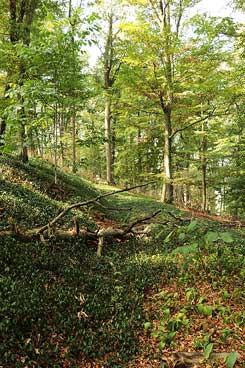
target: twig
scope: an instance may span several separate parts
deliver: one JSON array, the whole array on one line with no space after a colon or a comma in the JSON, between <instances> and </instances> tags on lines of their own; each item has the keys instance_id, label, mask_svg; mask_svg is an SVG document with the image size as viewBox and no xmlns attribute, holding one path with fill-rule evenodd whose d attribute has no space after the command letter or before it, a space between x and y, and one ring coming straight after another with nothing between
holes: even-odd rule
<instances>
[{"instance_id":1,"label":"twig","mask_svg":"<svg viewBox=\"0 0 245 368\"><path fill-rule=\"evenodd\" d=\"M178 221L185 221L185 220L176 216L172 213L168 211L167 210L167 214L168 214L173 218Z\"/></svg>"},{"instance_id":2,"label":"twig","mask_svg":"<svg viewBox=\"0 0 245 368\"><path fill-rule=\"evenodd\" d=\"M141 219L139 219L130 224L125 231L125 234L131 231L132 229L132 228L141 223L144 223L150 219L151 219L157 216L161 211L162 210L159 210L154 213L153 214Z\"/></svg>"},{"instance_id":3,"label":"twig","mask_svg":"<svg viewBox=\"0 0 245 368\"><path fill-rule=\"evenodd\" d=\"M111 207L107 207L98 202L99 206L100 206L104 209L111 211L130 211L132 210L132 206L131 208L121 208Z\"/></svg>"}]
</instances>

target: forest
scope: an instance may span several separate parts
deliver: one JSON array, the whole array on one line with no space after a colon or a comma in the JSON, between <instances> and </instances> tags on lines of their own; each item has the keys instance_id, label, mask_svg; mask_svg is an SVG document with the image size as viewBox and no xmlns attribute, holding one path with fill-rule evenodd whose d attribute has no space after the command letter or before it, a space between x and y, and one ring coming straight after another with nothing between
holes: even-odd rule
<instances>
[{"instance_id":1,"label":"forest","mask_svg":"<svg viewBox=\"0 0 245 368\"><path fill-rule=\"evenodd\" d=\"M32 0L0 0L0 368L197 368L240 368L245 367L245 316L244 312L245 292L244 222L245 218L245 90L245 6L242 0L221 1L224 12L211 14L209 0Z\"/></svg>"}]
</instances>

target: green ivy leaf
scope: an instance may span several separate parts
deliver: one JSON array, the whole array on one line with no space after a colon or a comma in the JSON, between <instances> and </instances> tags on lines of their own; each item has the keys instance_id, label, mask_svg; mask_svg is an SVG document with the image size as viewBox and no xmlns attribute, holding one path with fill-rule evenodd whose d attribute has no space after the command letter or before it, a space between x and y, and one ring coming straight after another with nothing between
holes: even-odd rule
<instances>
[{"instance_id":1,"label":"green ivy leaf","mask_svg":"<svg viewBox=\"0 0 245 368\"><path fill-rule=\"evenodd\" d=\"M209 359L211 353L213 349L214 344L213 343L209 343L204 350L204 355L205 359Z\"/></svg>"},{"instance_id":2,"label":"green ivy leaf","mask_svg":"<svg viewBox=\"0 0 245 368\"><path fill-rule=\"evenodd\" d=\"M185 240L186 235L184 234L186 233L180 233L178 237L179 240L181 241Z\"/></svg>"},{"instance_id":3,"label":"green ivy leaf","mask_svg":"<svg viewBox=\"0 0 245 368\"><path fill-rule=\"evenodd\" d=\"M145 324L144 322L144 327L145 329L149 329L152 325L152 323L150 322L146 322Z\"/></svg>"},{"instance_id":4,"label":"green ivy leaf","mask_svg":"<svg viewBox=\"0 0 245 368\"><path fill-rule=\"evenodd\" d=\"M213 312L213 310L212 306L200 304L197 306L198 310L199 313L204 315L207 316L211 316Z\"/></svg>"},{"instance_id":5,"label":"green ivy leaf","mask_svg":"<svg viewBox=\"0 0 245 368\"><path fill-rule=\"evenodd\" d=\"M235 351L233 352L232 352L227 356L225 360L226 366L228 368L233 368L235 364L238 357L238 353Z\"/></svg>"},{"instance_id":6,"label":"green ivy leaf","mask_svg":"<svg viewBox=\"0 0 245 368\"><path fill-rule=\"evenodd\" d=\"M190 232L191 232L195 229L197 225L197 221L195 220L193 221L189 222L191 223L187 226L187 231Z\"/></svg>"},{"instance_id":7,"label":"green ivy leaf","mask_svg":"<svg viewBox=\"0 0 245 368\"><path fill-rule=\"evenodd\" d=\"M212 231L208 232L205 236L205 239L206 243L211 243L217 241L219 238L219 234L216 232L210 232Z\"/></svg>"},{"instance_id":8,"label":"green ivy leaf","mask_svg":"<svg viewBox=\"0 0 245 368\"><path fill-rule=\"evenodd\" d=\"M234 241L230 233L228 232L224 232L219 234L221 239L226 243L232 243Z\"/></svg>"}]
</instances>

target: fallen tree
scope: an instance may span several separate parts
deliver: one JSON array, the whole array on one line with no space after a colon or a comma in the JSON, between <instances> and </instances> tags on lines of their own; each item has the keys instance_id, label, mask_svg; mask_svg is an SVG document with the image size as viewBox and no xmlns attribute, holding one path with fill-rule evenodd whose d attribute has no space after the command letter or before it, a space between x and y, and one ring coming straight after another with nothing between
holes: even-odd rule
<instances>
[{"instance_id":1,"label":"fallen tree","mask_svg":"<svg viewBox=\"0 0 245 368\"><path fill-rule=\"evenodd\" d=\"M57 226L58 222L69 212L72 210L96 203L101 199L107 197L120 193L133 190L134 189L144 187L157 181L152 181L147 183L106 193L86 201L73 204L65 208L56 216L44 226L28 230L19 227L15 221L13 220L10 225L10 230L0 232L3 235L13 235L24 241L40 240L45 243L53 239L62 239L79 238L86 241L89 240L97 242L97 255L101 257L103 246L108 239L126 239L133 235L138 235L137 231L133 231L138 226L144 224L149 224L149 221L161 213L161 209L151 214L137 219L131 222L126 228L112 227L100 227L97 231L93 231L85 227L80 227L77 215L74 218L74 226L70 229L61 228ZM109 210L130 210L133 208L115 208L108 207ZM142 235L142 231L138 233ZM103 204L102 207L106 208Z\"/></svg>"},{"instance_id":2,"label":"fallen tree","mask_svg":"<svg viewBox=\"0 0 245 368\"><path fill-rule=\"evenodd\" d=\"M38 229L34 230L39 234L43 233L45 231L49 228L51 228L62 218L69 212L73 209L81 208L81 207L96 203L97 202L101 199L107 197L124 192L133 190L135 189L144 187L157 182L158 181L153 181L146 183L128 188L121 189L114 191L109 192L98 196L92 199L83 202L79 202L71 205L62 210L62 211L47 224Z\"/></svg>"},{"instance_id":3,"label":"fallen tree","mask_svg":"<svg viewBox=\"0 0 245 368\"><path fill-rule=\"evenodd\" d=\"M31 230L27 230L21 229L17 226L13 226L11 230L1 232L2 235L13 235L19 238L24 241L40 240L45 243L53 239L62 240L74 238L79 239L95 241L98 243L97 250L97 255L101 256L103 247L105 242L109 239L118 239L125 240L133 235L139 235L133 229L140 225L149 223L148 221L160 214L162 210L159 210L154 213L145 217L142 217L136 220L131 223L124 229L109 227L106 228L102 227L96 231L92 231L85 227L80 228L79 223L77 218L74 218L74 226L72 229L52 228L49 227L44 231L40 233L35 229ZM139 234L143 234L140 231Z\"/></svg>"}]
</instances>

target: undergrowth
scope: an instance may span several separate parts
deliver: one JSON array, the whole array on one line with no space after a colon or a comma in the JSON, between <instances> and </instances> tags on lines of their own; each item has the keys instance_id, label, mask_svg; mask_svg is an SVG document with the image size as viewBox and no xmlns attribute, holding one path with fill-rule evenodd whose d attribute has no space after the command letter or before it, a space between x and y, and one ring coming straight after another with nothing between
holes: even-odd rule
<instances>
[{"instance_id":1,"label":"undergrowth","mask_svg":"<svg viewBox=\"0 0 245 368\"><path fill-rule=\"evenodd\" d=\"M140 216L162 209L158 224L152 225L150 237L136 237L122 243L118 242L106 245L102 259L96 256L96 244L85 242L81 240L51 241L45 244L38 242L26 243L4 234L4 230L9 229L11 220L28 229L45 224L67 204L96 197L100 191L74 175L58 172L58 182L64 193L64 198L55 198L45 189L53 180L53 168L47 164L36 160L24 165L10 157L6 158L1 157L0 227L2 231L0 253L0 366L8 368L17 367L85 367L88 362L95 362L100 367L126 367L142 349L140 337L146 329L162 348L175 342L177 332L191 325L191 317L188 311L192 308L204 318L211 314L222 313L221 305L210 305L205 302L205 296L197 293L197 283L207 282L223 293L224 300L230 296L239 303L244 299L244 250L241 233L224 229L216 222L188 220L176 223L169 213L179 216L184 215L175 208L147 198L125 193L112 197L102 203L115 207L131 207L132 211L108 211L95 207L79 212L79 222L96 229L93 212L103 211L103 215L122 225ZM171 298L162 290L173 283L186 292L187 308L184 312L173 294ZM145 307L146 297L155 293L161 297L152 297L154 305L149 312ZM244 322L244 314L238 313L233 322L240 325ZM70 213L63 221L63 225L70 226L74 214ZM196 348L205 349L205 335L202 341L196 340ZM156 316L162 320L162 330L155 323ZM223 339L230 334L229 330L223 332ZM232 312L226 312L228 318ZM167 220L168 224L160 224Z\"/></svg>"}]
</instances>

